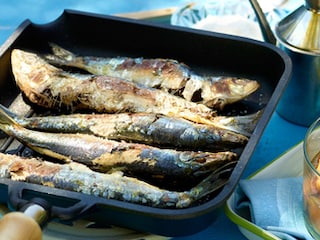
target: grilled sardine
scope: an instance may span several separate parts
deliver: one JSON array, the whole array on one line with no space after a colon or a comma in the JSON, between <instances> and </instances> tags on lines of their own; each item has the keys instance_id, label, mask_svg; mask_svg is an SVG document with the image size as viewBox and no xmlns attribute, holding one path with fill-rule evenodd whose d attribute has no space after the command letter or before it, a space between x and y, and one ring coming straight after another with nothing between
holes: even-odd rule
<instances>
[{"instance_id":1,"label":"grilled sardine","mask_svg":"<svg viewBox=\"0 0 320 240\"><path fill-rule=\"evenodd\" d=\"M119 78L103 76L78 74L74 74L66 72L51 65L35 54L16 49L12 51L12 69L17 84L30 101L44 107L52 108L67 107L74 109L90 109L99 112L115 113L124 112L137 112L158 113L170 116L181 117L195 122L204 123L209 123L217 113L204 105L187 101L182 98L174 96L163 91L144 87Z\"/></svg>"},{"instance_id":2,"label":"grilled sardine","mask_svg":"<svg viewBox=\"0 0 320 240\"><path fill-rule=\"evenodd\" d=\"M124 141L142 143L155 146L164 147L193 150L209 150L214 151L242 147L247 143L248 139L246 136L224 129L202 124L198 124L182 119L157 114L139 113L100 114L75 114L55 116L23 117L19 117L0 104L0 108L21 125L29 129L47 132L66 133L80 133L89 134L117 141L124 140Z\"/></svg>"},{"instance_id":3,"label":"grilled sardine","mask_svg":"<svg viewBox=\"0 0 320 240\"><path fill-rule=\"evenodd\" d=\"M51 63L59 65L70 66L80 68L96 75L103 75L122 78L149 87L162 89L185 98L187 100L202 103L209 107L218 109L222 109L225 105L233 103L245 98L257 90L260 87L257 81L242 78L228 77L203 77L196 74L186 65L175 60L171 59L162 59L160 58L152 59L120 57L114 58L107 58L88 56L77 56L73 53L62 48L54 44L51 44L54 55L45 55L45 58Z\"/></svg>"},{"instance_id":4,"label":"grilled sardine","mask_svg":"<svg viewBox=\"0 0 320 240\"><path fill-rule=\"evenodd\" d=\"M15 81L22 91L31 102L43 107L52 108L58 108L65 107L71 110L84 109L107 113L134 112L141 112L158 114L185 119L196 123L212 125L221 128L228 129L247 136L250 136L261 113L253 114L244 116L226 117L221 116L217 117L216 112L202 104L198 104L170 94L161 90L148 88L127 81L123 79L104 76L77 74L72 74L64 71L51 65L35 54L16 49L12 51L12 70L15 77Z\"/></svg>"},{"instance_id":5,"label":"grilled sardine","mask_svg":"<svg viewBox=\"0 0 320 240\"><path fill-rule=\"evenodd\" d=\"M99 172L109 172L120 169L127 174L133 176L152 182L163 183L176 183L183 179L190 184L199 181L202 177L206 176L217 168L229 162L237 160L237 154L229 151L213 152L191 151L179 151L171 149L162 149L142 144L128 143L123 141L119 142L98 137L92 135L72 133L52 133L35 131L24 128L16 122L4 111L0 108L0 129L11 136L38 153L63 161L74 161L82 163Z\"/></svg>"},{"instance_id":6,"label":"grilled sardine","mask_svg":"<svg viewBox=\"0 0 320 240\"><path fill-rule=\"evenodd\" d=\"M161 208L186 208L202 197L222 187L227 182L227 178L219 178L219 175L231 169L222 170L220 169L213 173L196 186L187 191L181 191L181 192L165 190L149 184L135 178L125 176L120 172L115 172L111 174L104 174L95 172L83 165L78 163L60 164L44 161L34 158L24 158L14 155L0 153L0 178L7 178L16 181L20 181L52 187L92 195L109 199L113 199Z\"/></svg>"}]
</instances>

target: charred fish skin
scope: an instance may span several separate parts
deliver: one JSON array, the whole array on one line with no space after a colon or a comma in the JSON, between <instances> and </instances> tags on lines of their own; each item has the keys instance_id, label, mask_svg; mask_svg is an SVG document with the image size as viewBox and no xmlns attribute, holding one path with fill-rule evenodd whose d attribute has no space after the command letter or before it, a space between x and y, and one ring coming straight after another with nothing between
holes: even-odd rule
<instances>
[{"instance_id":1,"label":"charred fish skin","mask_svg":"<svg viewBox=\"0 0 320 240\"><path fill-rule=\"evenodd\" d=\"M188 191L179 192L162 189L134 178L125 176L121 172L117 172L110 174L103 174L95 172L83 165L78 163L60 164L44 161L34 158L24 158L14 155L0 153L0 178L8 178L14 181L21 181L82 193L109 199L113 199L160 208L186 208L196 201L220 188L226 183L226 179L219 179L219 171L213 173L196 186Z\"/></svg>"},{"instance_id":2,"label":"charred fish skin","mask_svg":"<svg viewBox=\"0 0 320 240\"><path fill-rule=\"evenodd\" d=\"M237 159L237 154L229 151L224 151L215 153L207 152L179 151L168 149L161 149L141 144L118 142L90 135L73 133L69 134L41 132L30 130L22 127L4 111L0 108L0 129L9 135L15 138L33 150L43 155L59 159L66 162L71 160L82 163L97 171L104 172L109 172L120 168L129 174L138 176L143 172L150 177L150 181L169 178L191 178L198 179L220 166Z\"/></svg>"},{"instance_id":3,"label":"charred fish skin","mask_svg":"<svg viewBox=\"0 0 320 240\"><path fill-rule=\"evenodd\" d=\"M225 105L239 101L249 96L259 88L259 82L243 78L225 77L211 78L213 77L203 77L196 74L186 65L175 60L169 59L154 59L132 58L119 57L115 58L110 58L83 56L78 56L71 52L55 44L51 44L53 55L48 54L44 56L49 62L58 65L62 65L76 67L97 75L105 75L123 78L149 87L158 88L171 92L180 96L187 100L202 103L210 108L223 109Z\"/></svg>"},{"instance_id":4,"label":"charred fish skin","mask_svg":"<svg viewBox=\"0 0 320 240\"><path fill-rule=\"evenodd\" d=\"M211 120L216 116L216 112L204 105L187 101L182 98L175 96L160 90L143 87L123 79L111 77L68 73L51 65L35 54L16 49L14 49L11 56L13 73L17 84L22 91L30 101L43 107L52 108L57 108L66 107L72 109L85 109L108 113L131 112L136 112L159 113L164 115L173 116L184 118L195 122L212 124Z\"/></svg>"},{"instance_id":5,"label":"charred fish skin","mask_svg":"<svg viewBox=\"0 0 320 240\"><path fill-rule=\"evenodd\" d=\"M140 143L161 147L195 150L221 150L242 147L247 143L248 139L246 136L236 133L232 131L201 124L196 124L186 120L166 116L158 114L137 113L101 114L73 114L56 116L24 117L19 117L0 104L0 108L22 126L29 129L38 131L62 133L80 133L89 134L112 140L121 140Z\"/></svg>"}]
</instances>

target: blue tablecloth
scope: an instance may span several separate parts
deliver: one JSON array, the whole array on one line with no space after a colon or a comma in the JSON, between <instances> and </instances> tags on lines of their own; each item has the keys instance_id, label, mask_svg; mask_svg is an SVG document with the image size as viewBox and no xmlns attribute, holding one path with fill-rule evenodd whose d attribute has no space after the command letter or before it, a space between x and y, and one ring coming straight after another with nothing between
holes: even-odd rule
<instances>
[{"instance_id":1,"label":"blue tablecloth","mask_svg":"<svg viewBox=\"0 0 320 240\"><path fill-rule=\"evenodd\" d=\"M110 14L141 11L177 6L181 6L191 1L188 0L163 1L161 0L111 0L107 1L103 0L88 1L82 0L70 0L66 1L62 0L49 1L27 0L0 0L0 44L4 44L3 43L23 20L28 19L35 23L46 23L58 18L64 9L71 9L106 14ZM243 179L247 177L275 158L283 152L303 139L306 131L306 128L291 123L283 119L275 112L272 117L243 175ZM245 238L239 231L236 225L231 222L224 214L221 209L221 215L213 224L203 231L192 236L175 238L176 240L189 239L234 239L241 240Z\"/></svg>"}]
</instances>

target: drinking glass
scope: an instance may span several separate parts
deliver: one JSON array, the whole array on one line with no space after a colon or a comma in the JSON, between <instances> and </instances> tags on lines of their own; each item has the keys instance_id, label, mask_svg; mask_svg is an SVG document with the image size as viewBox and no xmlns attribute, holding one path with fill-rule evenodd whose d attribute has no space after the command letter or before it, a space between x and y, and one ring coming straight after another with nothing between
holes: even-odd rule
<instances>
[{"instance_id":1,"label":"drinking glass","mask_svg":"<svg viewBox=\"0 0 320 240\"><path fill-rule=\"evenodd\" d=\"M306 227L312 236L316 239L320 239L320 118L314 122L307 131L303 146L304 152L304 175L303 188L304 216Z\"/></svg>"}]
</instances>

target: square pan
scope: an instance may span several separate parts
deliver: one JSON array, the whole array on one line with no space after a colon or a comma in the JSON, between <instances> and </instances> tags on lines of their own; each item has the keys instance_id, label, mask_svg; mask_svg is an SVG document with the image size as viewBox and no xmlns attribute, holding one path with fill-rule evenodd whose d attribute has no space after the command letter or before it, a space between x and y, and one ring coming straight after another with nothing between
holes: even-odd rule
<instances>
[{"instance_id":1,"label":"square pan","mask_svg":"<svg viewBox=\"0 0 320 240\"><path fill-rule=\"evenodd\" d=\"M184 209L159 209L130 203L95 197L73 192L24 183L19 183L0 178L0 201L5 202L13 200L9 193L17 192L25 198L35 196L44 198L63 209L83 207L82 211L75 213L73 217L85 217L91 219L137 230L167 236L176 236L189 235L199 231L209 226L220 212L220 207L224 204L235 188L290 78L292 65L289 57L279 49L269 44L239 37L173 26L150 23L143 21L88 13L70 10L65 10L61 16L51 23L39 25L25 20L0 48L0 103L8 106L15 100L19 93L12 75L10 57L11 51L15 48L45 53L50 51L48 43L53 42L81 55L102 56L122 56L152 58L158 57L175 59L188 65L198 73L236 76L258 80L261 86L259 90L247 99L240 103L239 108L246 108L249 112L264 108L263 113L253 133L243 151L236 166L231 174L229 183L213 198L199 205ZM65 216L63 212L55 215L61 218Z\"/></svg>"}]
</instances>

